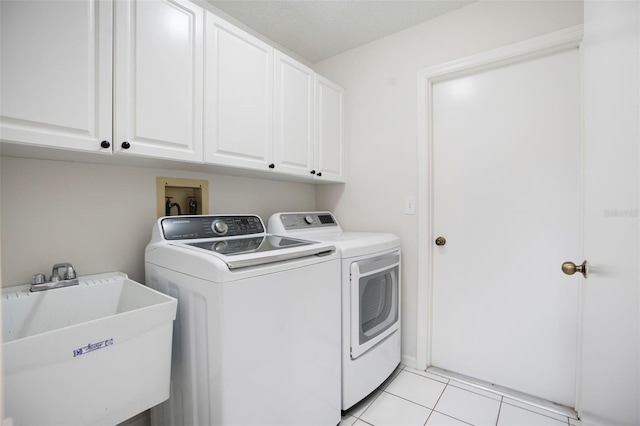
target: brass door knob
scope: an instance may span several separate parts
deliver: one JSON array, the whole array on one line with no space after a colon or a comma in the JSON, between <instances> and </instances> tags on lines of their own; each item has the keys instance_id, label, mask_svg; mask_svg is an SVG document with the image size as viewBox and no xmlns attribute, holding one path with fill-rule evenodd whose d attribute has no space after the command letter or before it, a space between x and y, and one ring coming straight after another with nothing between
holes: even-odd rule
<instances>
[{"instance_id":1,"label":"brass door knob","mask_svg":"<svg viewBox=\"0 0 640 426\"><path fill-rule=\"evenodd\" d=\"M446 243L446 239L443 237L440 236L435 239L435 244L438 246L444 246Z\"/></svg>"},{"instance_id":2,"label":"brass door knob","mask_svg":"<svg viewBox=\"0 0 640 426\"><path fill-rule=\"evenodd\" d=\"M562 263L562 270L565 274L569 275L573 275L577 272L581 273L587 279L589 270L588 263L585 259L581 265L577 265L571 261Z\"/></svg>"}]
</instances>

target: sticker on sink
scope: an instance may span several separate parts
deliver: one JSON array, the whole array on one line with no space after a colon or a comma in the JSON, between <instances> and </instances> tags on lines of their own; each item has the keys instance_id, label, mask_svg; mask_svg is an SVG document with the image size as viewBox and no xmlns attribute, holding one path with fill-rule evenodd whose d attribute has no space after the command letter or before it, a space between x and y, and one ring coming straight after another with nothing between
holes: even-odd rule
<instances>
[{"instance_id":1,"label":"sticker on sink","mask_svg":"<svg viewBox=\"0 0 640 426\"><path fill-rule=\"evenodd\" d=\"M105 347L113 345L113 338L95 343L94 344L90 343L86 346L73 351L73 358L96 350L105 348Z\"/></svg>"}]
</instances>

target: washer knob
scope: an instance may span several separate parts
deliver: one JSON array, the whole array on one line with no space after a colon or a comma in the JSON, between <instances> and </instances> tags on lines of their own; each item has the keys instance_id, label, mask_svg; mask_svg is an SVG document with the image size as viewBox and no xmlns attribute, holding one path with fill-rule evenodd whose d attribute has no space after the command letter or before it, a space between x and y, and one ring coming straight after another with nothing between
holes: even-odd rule
<instances>
[{"instance_id":1,"label":"washer knob","mask_svg":"<svg viewBox=\"0 0 640 426\"><path fill-rule=\"evenodd\" d=\"M306 223L310 225L311 224L314 222L314 218L310 215L306 215L304 219Z\"/></svg>"},{"instance_id":2,"label":"washer knob","mask_svg":"<svg viewBox=\"0 0 640 426\"><path fill-rule=\"evenodd\" d=\"M212 250L219 253L224 253L227 248L228 244L225 240L217 242L212 246Z\"/></svg>"},{"instance_id":3,"label":"washer knob","mask_svg":"<svg viewBox=\"0 0 640 426\"><path fill-rule=\"evenodd\" d=\"M222 236L226 234L228 230L228 226L224 221L220 220L217 220L212 223L211 227L213 231L216 235L218 235Z\"/></svg>"}]
</instances>

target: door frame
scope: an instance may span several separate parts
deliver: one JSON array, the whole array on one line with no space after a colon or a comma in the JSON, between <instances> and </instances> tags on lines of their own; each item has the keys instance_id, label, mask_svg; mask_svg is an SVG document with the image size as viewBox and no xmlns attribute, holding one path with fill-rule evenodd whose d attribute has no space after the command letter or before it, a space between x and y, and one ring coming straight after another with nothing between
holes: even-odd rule
<instances>
[{"instance_id":1,"label":"door frame","mask_svg":"<svg viewBox=\"0 0 640 426\"><path fill-rule=\"evenodd\" d=\"M426 260L418 262L417 303L417 333L416 368L422 370L431 365L431 355L432 343L431 339L433 290L433 241L434 236L433 221L434 208L433 203L433 84L450 79L531 59L574 48L581 48L583 33L583 26L579 25L528 40L468 57L424 69L418 71L418 249L418 259ZM577 383L576 388L580 394L580 365L581 331L579 322L578 338Z\"/></svg>"}]
</instances>

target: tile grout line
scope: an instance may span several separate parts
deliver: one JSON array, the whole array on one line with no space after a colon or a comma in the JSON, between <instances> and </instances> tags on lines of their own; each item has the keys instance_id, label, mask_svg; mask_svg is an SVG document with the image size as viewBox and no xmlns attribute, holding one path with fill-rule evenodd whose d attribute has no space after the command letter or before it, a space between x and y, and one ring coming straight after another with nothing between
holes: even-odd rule
<instances>
[{"instance_id":1,"label":"tile grout line","mask_svg":"<svg viewBox=\"0 0 640 426\"><path fill-rule=\"evenodd\" d=\"M472 426L476 426L474 424L470 423L459 418L455 417L452 415L441 412L434 409L433 411L432 409L432 413L434 412L444 416L455 420L466 425Z\"/></svg>"},{"instance_id":2,"label":"tile grout line","mask_svg":"<svg viewBox=\"0 0 640 426\"><path fill-rule=\"evenodd\" d=\"M359 420L363 420L361 418L362 415L366 413L366 412L380 396L384 391L385 390L381 390L372 400L360 414L358 417L355 417Z\"/></svg>"},{"instance_id":3,"label":"tile grout line","mask_svg":"<svg viewBox=\"0 0 640 426\"><path fill-rule=\"evenodd\" d=\"M449 378L452 383L461 383L497 395L523 403L564 417L578 419L574 409L557 404L551 402L543 399L533 397L511 389L505 388L460 374L435 367L430 367L425 371L438 375Z\"/></svg>"},{"instance_id":4,"label":"tile grout line","mask_svg":"<svg viewBox=\"0 0 640 426\"><path fill-rule=\"evenodd\" d=\"M434 410L432 409L424 423L423 426L426 426L429 420L433 414L434 412Z\"/></svg>"},{"instance_id":5,"label":"tile grout line","mask_svg":"<svg viewBox=\"0 0 640 426\"><path fill-rule=\"evenodd\" d=\"M498 401L497 399L491 398L485 395L471 391L472 390L465 389L455 386L455 384L448 383L445 387L443 391L435 405L432 411L438 412L438 413L454 419L463 423L468 424L474 426L472 424L452 415L441 412L436 410L437 405L442 397L447 388L447 387L451 386L453 388L466 392L489 399L494 401ZM503 396L500 396L500 407L501 407ZM499 407L498 417L499 417L500 409ZM497 424L498 418L496 418L496 426Z\"/></svg>"},{"instance_id":6,"label":"tile grout line","mask_svg":"<svg viewBox=\"0 0 640 426\"><path fill-rule=\"evenodd\" d=\"M501 412L504 401L504 396L501 396L500 401L500 403L498 413L496 420L496 426L498 426L498 424L500 417Z\"/></svg>"},{"instance_id":7,"label":"tile grout line","mask_svg":"<svg viewBox=\"0 0 640 426\"><path fill-rule=\"evenodd\" d=\"M370 424L360 418L371 406L379 397L385 390L397 377L404 369L405 367L401 362L396 368L389 376L377 389L372 392L372 394L378 391L378 396L377 394L360 414L359 416L355 416L347 411L347 413L358 420L360 420L368 424ZM367 398L366 396L363 400ZM358 404L357 402L354 406Z\"/></svg>"},{"instance_id":8,"label":"tile grout line","mask_svg":"<svg viewBox=\"0 0 640 426\"><path fill-rule=\"evenodd\" d=\"M449 385L449 381L448 381L442 391L440 395L435 403L433 408L428 418L427 419L427 423L429 419L433 414L444 393ZM445 413L440 413L443 414ZM426 426L426 421L425 424Z\"/></svg>"},{"instance_id":9,"label":"tile grout line","mask_svg":"<svg viewBox=\"0 0 640 426\"><path fill-rule=\"evenodd\" d=\"M484 398L493 399L481 394L457 387L455 385L451 384L451 380L448 380L448 383L446 383L444 388L433 407L429 416L427 419L427 423L433 413L436 412L445 416L466 424L473 425L461 419L445 413L436 410L437 405L440 401L446 390L448 386L464 391L472 393L476 395L486 397ZM422 407L430 408L420 404L414 403ZM429 379L428 377L422 376L418 374L420 376ZM430 380L438 381L434 379L430 379ZM413 402L412 400L408 402Z\"/></svg>"},{"instance_id":10,"label":"tile grout line","mask_svg":"<svg viewBox=\"0 0 640 426\"><path fill-rule=\"evenodd\" d=\"M435 409L427 406L411 400L401 396L395 394L391 392L383 391L383 392L413 404L423 408L426 408L432 411Z\"/></svg>"},{"instance_id":11,"label":"tile grout line","mask_svg":"<svg viewBox=\"0 0 640 426\"><path fill-rule=\"evenodd\" d=\"M563 422L563 421L540 412L536 411L523 407L512 404L508 402L503 402L504 404L527 411L531 413L537 414L553 420L555 420L559 422ZM523 404L538 408L541 410L561 416L565 417L566 419L567 424L570 425L570 417L544 409L539 407L533 406L531 404L523 403ZM520 402L522 401L517 401Z\"/></svg>"},{"instance_id":12,"label":"tile grout line","mask_svg":"<svg viewBox=\"0 0 640 426\"><path fill-rule=\"evenodd\" d=\"M460 381L460 385L467 385L465 386L457 386L458 381L445 376L432 373L429 376L421 374L422 370L417 370L413 371L400 363L400 365L386 385L380 389L381 391L370 403L361 414L362 416L375 403L383 392L410 403L417 406L429 409L430 412L423 426L426 426L429 421L433 416L434 412L466 424L471 424L449 414L443 413L437 410L437 406L441 401L446 389L450 387L479 396L499 402L499 407L495 423L498 426L502 412L505 404L516 409L521 410L572 426L571 421L572 417L540 406L523 401L517 398L513 398L514 403L510 403L511 399L511 395L507 395L477 386ZM432 408L421 403L411 400L387 390L403 371L410 373L415 376L444 385L443 389ZM361 417L355 417L365 423L370 424L361 419ZM551 416L551 414L564 418L562 419ZM425 374L431 372L424 370ZM535 407L538 411L534 410Z\"/></svg>"},{"instance_id":13,"label":"tile grout line","mask_svg":"<svg viewBox=\"0 0 640 426\"><path fill-rule=\"evenodd\" d=\"M510 403L504 399L512 399L510 397L485 389L477 389L500 397L500 404L499 415L503 404L516 408L554 420L562 423L564 421L550 415L528 408ZM513 400L527 406L533 407L545 412L561 416L566 418L566 422L570 426L570 417L556 412L521 401L514 399ZM451 381L450 385L455 388L481 396L490 399L498 401L499 400L488 396L483 393L477 392L472 389L456 386L457 381Z\"/></svg>"},{"instance_id":14,"label":"tile grout line","mask_svg":"<svg viewBox=\"0 0 640 426\"><path fill-rule=\"evenodd\" d=\"M484 389L477 389L489 393L490 393L500 398L500 399L493 398L484 394L465 387L456 386L457 381L450 381L447 385L463 391L464 391L489 399L495 400L500 402L500 406L497 419L496 420L496 426L502 409L503 404L535 414L562 423L565 421L538 411L517 405L511 404L504 400L507 396ZM571 426L570 421L571 418L562 414L558 413L520 401L514 400L528 406L534 407L546 412L555 414L566 418L567 425Z\"/></svg>"}]
</instances>

